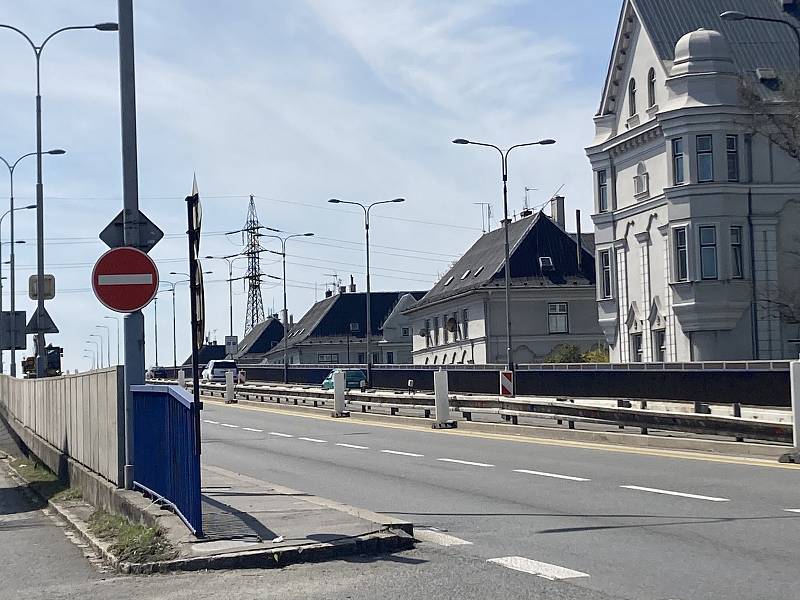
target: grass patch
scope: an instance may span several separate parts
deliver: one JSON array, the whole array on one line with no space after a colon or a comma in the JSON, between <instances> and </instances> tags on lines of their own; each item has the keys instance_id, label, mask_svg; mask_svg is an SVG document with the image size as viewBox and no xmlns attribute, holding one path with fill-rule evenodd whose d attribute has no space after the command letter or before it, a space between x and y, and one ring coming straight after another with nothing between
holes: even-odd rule
<instances>
[{"instance_id":1,"label":"grass patch","mask_svg":"<svg viewBox=\"0 0 800 600\"><path fill-rule=\"evenodd\" d=\"M14 458L9 461L11 465L23 478L29 482L29 487L33 490L46 501L60 494L70 490L55 474L42 464L31 457L25 458Z\"/></svg>"},{"instance_id":2,"label":"grass patch","mask_svg":"<svg viewBox=\"0 0 800 600\"><path fill-rule=\"evenodd\" d=\"M78 489L70 487L59 492L54 495L51 499L57 502L60 501L74 501L82 499L82 494Z\"/></svg>"},{"instance_id":3,"label":"grass patch","mask_svg":"<svg viewBox=\"0 0 800 600\"><path fill-rule=\"evenodd\" d=\"M172 559L177 556L177 552L166 538L162 530L132 523L125 518L109 514L101 509L92 514L89 520L89 526L91 531L102 540L111 542L110 550L121 560L136 563L140 563Z\"/></svg>"}]
</instances>

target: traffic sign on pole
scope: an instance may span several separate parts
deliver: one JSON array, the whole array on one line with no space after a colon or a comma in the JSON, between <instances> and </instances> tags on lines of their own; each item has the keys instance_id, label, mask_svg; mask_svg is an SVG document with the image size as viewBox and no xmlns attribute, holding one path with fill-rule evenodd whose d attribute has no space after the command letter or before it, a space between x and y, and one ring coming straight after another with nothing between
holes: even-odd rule
<instances>
[{"instance_id":1,"label":"traffic sign on pole","mask_svg":"<svg viewBox=\"0 0 800 600\"><path fill-rule=\"evenodd\" d=\"M514 396L514 375L513 371L500 371L500 396Z\"/></svg>"},{"instance_id":2,"label":"traffic sign on pole","mask_svg":"<svg viewBox=\"0 0 800 600\"><path fill-rule=\"evenodd\" d=\"M93 290L99 301L108 308L116 312L129 313L137 311L148 305L157 292L159 279L157 267L151 258L142 251L132 247L120 247L108 251L99 258L93 270L92 277Z\"/></svg>"}]
</instances>

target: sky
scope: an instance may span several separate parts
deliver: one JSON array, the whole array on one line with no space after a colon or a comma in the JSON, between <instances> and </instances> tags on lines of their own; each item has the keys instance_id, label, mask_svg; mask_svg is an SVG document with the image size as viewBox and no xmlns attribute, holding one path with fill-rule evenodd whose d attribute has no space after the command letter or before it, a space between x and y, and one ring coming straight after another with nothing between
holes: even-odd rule
<instances>
[{"instance_id":1,"label":"sky","mask_svg":"<svg viewBox=\"0 0 800 600\"><path fill-rule=\"evenodd\" d=\"M166 233L151 253L163 280L180 281L188 270L185 201L195 173L204 209L201 255L230 255L242 250L241 236L224 234L243 227L251 193L262 224L289 233L314 232L314 237L287 242L288 307L297 321L337 276L346 284L352 275L359 290L365 287L363 212L358 208L326 203L332 197L367 203L403 196L407 202L376 207L371 214L371 281L373 290L427 290L482 233L481 203L491 203L497 228L503 205L499 155L489 149L451 144L458 136L505 146L545 138L557 139L557 145L514 150L509 161L509 211L520 212L526 186L531 207L542 205L558 190L566 197L567 229L574 230L574 209L581 209L583 231L591 231L591 169L582 149L590 143L619 11L619 0L458 0L237 0L233 2L134 0L140 209ZM45 229L45 271L56 276L56 296L46 307L61 331L47 340L64 348L63 366L70 370L91 368L84 350L109 332L111 361L116 362L116 324L91 291L91 267L106 248L97 235L122 208L118 34L89 30L64 32L49 42L42 55L43 147L66 149L66 155L44 157ZM11 161L35 148L34 55L21 36L0 28L0 155ZM21 28L37 42L59 27L117 20L114 0L39 0L32 2L0 1L0 22ZM224 261L205 260L207 335L221 342L228 333L228 268ZM170 293L162 291L145 310L147 366L156 364L156 321L158 328L158 364L172 365L172 310ZM35 271L35 210L15 211L17 275L17 310L32 311L26 281ZM190 350L187 289L177 285L177 361L183 362ZM35 159L25 159L14 174L17 207L34 201ZM261 289L267 315L282 308L281 281L267 279ZM246 292L241 281L234 283L234 334L243 337ZM263 253L263 272L280 276L279 255ZM2 221L3 261L8 257L9 218ZM7 196L7 176L0 171L0 198ZM234 278L245 274L246 260L234 264ZM8 310L8 281L3 279L3 307ZM264 239L264 246L278 251L276 243Z\"/></svg>"}]
</instances>

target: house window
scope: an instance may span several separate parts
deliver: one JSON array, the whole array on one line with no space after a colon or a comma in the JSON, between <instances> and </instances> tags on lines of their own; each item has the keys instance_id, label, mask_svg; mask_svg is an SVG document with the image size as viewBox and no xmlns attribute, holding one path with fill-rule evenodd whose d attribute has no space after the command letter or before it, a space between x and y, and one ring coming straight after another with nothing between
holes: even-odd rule
<instances>
[{"instance_id":1,"label":"house window","mask_svg":"<svg viewBox=\"0 0 800 600\"><path fill-rule=\"evenodd\" d=\"M443 343L446 344L449 342L448 319L448 315L443 315L442 319L443 339Z\"/></svg>"},{"instance_id":2,"label":"house window","mask_svg":"<svg viewBox=\"0 0 800 600\"><path fill-rule=\"evenodd\" d=\"M654 107L656 103L655 96L655 87L656 83L655 70L654 68L650 68L648 75L648 107Z\"/></svg>"},{"instance_id":3,"label":"house window","mask_svg":"<svg viewBox=\"0 0 800 600\"><path fill-rule=\"evenodd\" d=\"M568 318L568 303L548 303L548 314L549 334L569 333Z\"/></svg>"},{"instance_id":4,"label":"house window","mask_svg":"<svg viewBox=\"0 0 800 600\"><path fill-rule=\"evenodd\" d=\"M404 337L408 337L410 334L410 328L408 327L402 327L401 330L401 335Z\"/></svg>"},{"instance_id":5,"label":"house window","mask_svg":"<svg viewBox=\"0 0 800 600\"><path fill-rule=\"evenodd\" d=\"M631 357L634 362L643 362L643 344L642 346L643 337L641 333L640 333L630 335L631 353Z\"/></svg>"},{"instance_id":6,"label":"house window","mask_svg":"<svg viewBox=\"0 0 800 600\"><path fill-rule=\"evenodd\" d=\"M452 315L452 318L454 322L453 337L453 341L457 341L459 339L459 335L460 329L459 331L458 316L458 312L454 312Z\"/></svg>"},{"instance_id":7,"label":"house window","mask_svg":"<svg viewBox=\"0 0 800 600\"><path fill-rule=\"evenodd\" d=\"M649 190L649 176L644 163L640 163L637 167L637 173L634 179L634 184L635 194L638 195L647 194Z\"/></svg>"},{"instance_id":8,"label":"house window","mask_svg":"<svg viewBox=\"0 0 800 600\"><path fill-rule=\"evenodd\" d=\"M597 172L598 200L598 208L599 212L608 212L608 195L607 174L607 170L601 170Z\"/></svg>"},{"instance_id":9,"label":"house window","mask_svg":"<svg viewBox=\"0 0 800 600\"><path fill-rule=\"evenodd\" d=\"M380 363L379 353L372 353L372 363L375 364Z\"/></svg>"},{"instance_id":10,"label":"house window","mask_svg":"<svg viewBox=\"0 0 800 600\"><path fill-rule=\"evenodd\" d=\"M684 143L683 138L676 138L672 140L673 179L673 184L678 185L683 184L685 180L684 171Z\"/></svg>"},{"instance_id":11,"label":"house window","mask_svg":"<svg viewBox=\"0 0 800 600\"><path fill-rule=\"evenodd\" d=\"M429 357L425 357L424 362L425 365L429 364Z\"/></svg>"},{"instance_id":12,"label":"house window","mask_svg":"<svg viewBox=\"0 0 800 600\"><path fill-rule=\"evenodd\" d=\"M712 135L698 135L696 139L697 167L698 175L698 182L713 182L714 178L713 169L713 160Z\"/></svg>"},{"instance_id":13,"label":"house window","mask_svg":"<svg viewBox=\"0 0 800 600\"><path fill-rule=\"evenodd\" d=\"M386 364L394 364L394 352L390 351L387 351L386 356Z\"/></svg>"},{"instance_id":14,"label":"house window","mask_svg":"<svg viewBox=\"0 0 800 600\"><path fill-rule=\"evenodd\" d=\"M438 355L435 355L433 359L433 365L438 364Z\"/></svg>"},{"instance_id":15,"label":"house window","mask_svg":"<svg viewBox=\"0 0 800 600\"><path fill-rule=\"evenodd\" d=\"M433 340L434 346L439 346L439 318L434 316L433 321Z\"/></svg>"},{"instance_id":16,"label":"house window","mask_svg":"<svg viewBox=\"0 0 800 600\"><path fill-rule=\"evenodd\" d=\"M361 352L359 352L357 356L357 363L360 364L364 364L365 362L365 353Z\"/></svg>"},{"instance_id":17,"label":"house window","mask_svg":"<svg viewBox=\"0 0 800 600\"><path fill-rule=\"evenodd\" d=\"M687 237L687 231L685 227L675 228L674 235L675 257L675 277L677 281L688 281L688 260Z\"/></svg>"},{"instance_id":18,"label":"house window","mask_svg":"<svg viewBox=\"0 0 800 600\"><path fill-rule=\"evenodd\" d=\"M599 259L601 274L601 298L606 299L612 297L612 285L611 262L611 250L604 250L599 252Z\"/></svg>"},{"instance_id":19,"label":"house window","mask_svg":"<svg viewBox=\"0 0 800 600\"><path fill-rule=\"evenodd\" d=\"M703 226L699 228L701 275L701 279L716 279L718 275L717 264L716 235L716 228L713 226Z\"/></svg>"},{"instance_id":20,"label":"house window","mask_svg":"<svg viewBox=\"0 0 800 600\"><path fill-rule=\"evenodd\" d=\"M727 176L729 182L739 182L739 165L738 142L738 135L727 135L726 138L727 164Z\"/></svg>"},{"instance_id":21,"label":"house window","mask_svg":"<svg viewBox=\"0 0 800 600\"><path fill-rule=\"evenodd\" d=\"M628 90L629 102L629 116L631 117L635 116L637 112L636 105L636 84L635 79L631 78L629 82Z\"/></svg>"},{"instance_id":22,"label":"house window","mask_svg":"<svg viewBox=\"0 0 800 600\"><path fill-rule=\"evenodd\" d=\"M424 327L425 331L425 341L426 347L430 347L431 343L431 333L430 320L426 319L424 323L425 323Z\"/></svg>"},{"instance_id":23,"label":"house window","mask_svg":"<svg viewBox=\"0 0 800 600\"><path fill-rule=\"evenodd\" d=\"M665 344L665 330L657 330L653 332L653 340L654 362L664 362L666 349Z\"/></svg>"},{"instance_id":24,"label":"house window","mask_svg":"<svg viewBox=\"0 0 800 600\"><path fill-rule=\"evenodd\" d=\"M339 363L339 357L338 353L318 353L318 364Z\"/></svg>"},{"instance_id":25,"label":"house window","mask_svg":"<svg viewBox=\"0 0 800 600\"><path fill-rule=\"evenodd\" d=\"M469 333L468 329L469 317L468 310L464 309L462 312L462 328L463 336L462 334L463 339L469 339Z\"/></svg>"},{"instance_id":26,"label":"house window","mask_svg":"<svg viewBox=\"0 0 800 600\"><path fill-rule=\"evenodd\" d=\"M742 226L732 226L730 229L731 265L731 277L735 279L741 279L744 275L743 264L742 241Z\"/></svg>"}]
</instances>

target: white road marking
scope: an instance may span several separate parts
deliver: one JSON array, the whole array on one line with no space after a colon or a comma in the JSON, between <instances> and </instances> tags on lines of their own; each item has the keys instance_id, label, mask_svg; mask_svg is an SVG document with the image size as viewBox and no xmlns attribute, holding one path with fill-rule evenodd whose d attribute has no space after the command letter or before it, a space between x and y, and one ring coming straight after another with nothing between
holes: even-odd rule
<instances>
[{"instance_id":1,"label":"white road marking","mask_svg":"<svg viewBox=\"0 0 800 600\"><path fill-rule=\"evenodd\" d=\"M519 473L527 474L560 479L568 480L573 481L584 482L591 481L590 479L565 475L530 470L522 469L515 469L514 472Z\"/></svg>"},{"instance_id":2,"label":"white road marking","mask_svg":"<svg viewBox=\"0 0 800 600\"><path fill-rule=\"evenodd\" d=\"M403 456L416 457L424 457L424 455L415 453L398 451L390 450L381 450L382 453L384 453Z\"/></svg>"},{"instance_id":3,"label":"white road marking","mask_svg":"<svg viewBox=\"0 0 800 600\"><path fill-rule=\"evenodd\" d=\"M144 274L122 274L100 275L98 277L98 285L149 285L153 283L153 276L149 273Z\"/></svg>"},{"instance_id":4,"label":"white road marking","mask_svg":"<svg viewBox=\"0 0 800 600\"><path fill-rule=\"evenodd\" d=\"M446 534L426 529L415 529L414 534L415 538L424 542L429 542L444 546L471 545L471 542Z\"/></svg>"},{"instance_id":5,"label":"white road marking","mask_svg":"<svg viewBox=\"0 0 800 600\"><path fill-rule=\"evenodd\" d=\"M369 447L364 446L345 443L336 443L337 446L348 448L357 449L369 449Z\"/></svg>"},{"instance_id":6,"label":"white road marking","mask_svg":"<svg viewBox=\"0 0 800 600\"><path fill-rule=\"evenodd\" d=\"M204 420L205 423L214 424L219 424L219 422L212 420Z\"/></svg>"},{"instance_id":7,"label":"white road marking","mask_svg":"<svg viewBox=\"0 0 800 600\"><path fill-rule=\"evenodd\" d=\"M284 433L276 432L268 432L268 436L269 435L280 437L290 438L294 437L293 435Z\"/></svg>"},{"instance_id":8,"label":"white road marking","mask_svg":"<svg viewBox=\"0 0 800 600\"><path fill-rule=\"evenodd\" d=\"M328 441L319 439L306 437L298 437L299 440L307 441L315 443L328 443L326 442Z\"/></svg>"},{"instance_id":9,"label":"white road marking","mask_svg":"<svg viewBox=\"0 0 800 600\"><path fill-rule=\"evenodd\" d=\"M798 513L800 513L800 509L783 509L787 512Z\"/></svg>"},{"instance_id":10,"label":"white road marking","mask_svg":"<svg viewBox=\"0 0 800 600\"><path fill-rule=\"evenodd\" d=\"M254 432L263 432L263 430L254 428L246 427L242 427L243 430Z\"/></svg>"},{"instance_id":11,"label":"white road marking","mask_svg":"<svg viewBox=\"0 0 800 600\"><path fill-rule=\"evenodd\" d=\"M533 560L518 556L510 556L486 560L487 562L494 563L515 570L535 575L550 580L556 580L585 577L589 577L588 574L563 567Z\"/></svg>"},{"instance_id":12,"label":"white road marking","mask_svg":"<svg viewBox=\"0 0 800 600\"><path fill-rule=\"evenodd\" d=\"M446 458L437 458L438 461L461 464L473 466L488 467L494 467L494 465L492 464L468 461Z\"/></svg>"},{"instance_id":13,"label":"white road marking","mask_svg":"<svg viewBox=\"0 0 800 600\"><path fill-rule=\"evenodd\" d=\"M221 426L231 428L239 428L239 426L237 425L221 423Z\"/></svg>"},{"instance_id":14,"label":"white road marking","mask_svg":"<svg viewBox=\"0 0 800 600\"><path fill-rule=\"evenodd\" d=\"M644 487L629 485L623 485L619 487L634 490L668 495L718 502L726 502L730 501L729 499L717 497L713 497L701 495L680 492Z\"/></svg>"}]
</instances>

